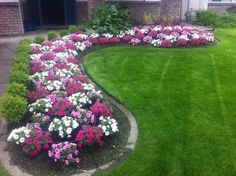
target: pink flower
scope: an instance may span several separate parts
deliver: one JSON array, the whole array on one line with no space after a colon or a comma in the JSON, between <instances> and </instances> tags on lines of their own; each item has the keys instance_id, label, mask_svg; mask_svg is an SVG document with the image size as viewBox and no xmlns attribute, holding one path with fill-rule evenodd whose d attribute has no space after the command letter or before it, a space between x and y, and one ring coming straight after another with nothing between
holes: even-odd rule
<instances>
[{"instance_id":1,"label":"pink flower","mask_svg":"<svg viewBox=\"0 0 236 176\"><path fill-rule=\"evenodd\" d=\"M80 159L78 158L75 159L77 164L78 163L80 162Z\"/></svg>"},{"instance_id":2,"label":"pink flower","mask_svg":"<svg viewBox=\"0 0 236 176\"><path fill-rule=\"evenodd\" d=\"M48 154L48 156L51 157L53 156L53 151L52 153L49 149Z\"/></svg>"},{"instance_id":3,"label":"pink flower","mask_svg":"<svg viewBox=\"0 0 236 176\"><path fill-rule=\"evenodd\" d=\"M69 161L67 160L65 160L65 164L68 165L69 165Z\"/></svg>"},{"instance_id":4,"label":"pink flower","mask_svg":"<svg viewBox=\"0 0 236 176\"><path fill-rule=\"evenodd\" d=\"M72 154L68 154L67 158L68 160L72 159L73 155L72 157Z\"/></svg>"}]
</instances>

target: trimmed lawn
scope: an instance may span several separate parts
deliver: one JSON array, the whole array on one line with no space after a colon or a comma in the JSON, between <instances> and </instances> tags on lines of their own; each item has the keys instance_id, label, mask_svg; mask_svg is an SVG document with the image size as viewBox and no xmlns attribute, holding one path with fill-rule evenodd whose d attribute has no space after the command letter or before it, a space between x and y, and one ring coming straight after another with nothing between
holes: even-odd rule
<instances>
[{"instance_id":1,"label":"trimmed lawn","mask_svg":"<svg viewBox=\"0 0 236 176\"><path fill-rule=\"evenodd\" d=\"M137 120L139 128L139 136L137 146L134 152L130 155L128 159L107 175L115 175L119 176L124 175L170 175L209 176L236 175L236 58L236 29L224 29L215 31L216 36L220 39L220 43L213 47L184 49L162 49L146 47L116 47L103 49L89 54L84 62L87 70L91 77L109 93L114 96L128 107L134 114Z\"/></svg>"}]
</instances>

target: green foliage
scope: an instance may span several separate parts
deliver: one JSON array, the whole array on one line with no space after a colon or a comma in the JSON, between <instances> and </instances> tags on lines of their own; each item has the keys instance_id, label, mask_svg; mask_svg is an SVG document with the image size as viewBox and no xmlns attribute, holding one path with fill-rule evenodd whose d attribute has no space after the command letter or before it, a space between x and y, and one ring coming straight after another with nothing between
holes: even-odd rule
<instances>
[{"instance_id":1,"label":"green foliage","mask_svg":"<svg viewBox=\"0 0 236 176\"><path fill-rule=\"evenodd\" d=\"M26 86L24 84L14 83L16 82L9 84L8 83L7 90L7 94L9 94L15 96L26 97L28 91L27 90Z\"/></svg>"},{"instance_id":2,"label":"green foliage","mask_svg":"<svg viewBox=\"0 0 236 176\"><path fill-rule=\"evenodd\" d=\"M217 25L217 27L223 28L227 28L236 27L236 14L232 13L226 13L222 14L219 14L219 18L218 22L219 21Z\"/></svg>"},{"instance_id":3,"label":"green foliage","mask_svg":"<svg viewBox=\"0 0 236 176\"><path fill-rule=\"evenodd\" d=\"M29 44L30 44L28 40L24 40L20 42L19 45L16 50L16 55L27 54L29 53L30 49Z\"/></svg>"},{"instance_id":4,"label":"green foliage","mask_svg":"<svg viewBox=\"0 0 236 176\"><path fill-rule=\"evenodd\" d=\"M27 40L24 40L20 41L19 45L16 50L16 55L13 61L13 64L12 69L10 73L9 80L10 83L18 83L22 84L27 85L29 81L28 68L29 70L29 57L30 47L29 45L31 41Z\"/></svg>"},{"instance_id":5,"label":"green foliage","mask_svg":"<svg viewBox=\"0 0 236 176\"><path fill-rule=\"evenodd\" d=\"M70 27L69 25L68 31L71 33L75 33L78 29L79 28L75 25L71 25Z\"/></svg>"},{"instance_id":6,"label":"green foliage","mask_svg":"<svg viewBox=\"0 0 236 176\"><path fill-rule=\"evenodd\" d=\"M13 68L15 64L22 64L20 63L28 64L29 60L29 55L26 53L21 53L23 54L19 54L14 57L13 62Z\"/></svg>"},{"instance_id":7,"label":"green foliage","mask_svg":"<svg viewBox=\"0 0 236 176\"><path fill-rule=\"evenodd\" d=\"M102 5L97 7L93 12L91 16L90 25L91 25L93 29L97 30L97 32L102 33L110 33L117 34L119 31L128 29L131 25L129 18L129 10L118 6L116 5L104 4Z\"/></svg>"},{"instance_id":8,"label":"green foliage","mask_svg":"<svg viewBox=\"0 0 236 176\"><path fill-rule=\"evenodd\" d=\"M65 30L60 30L59 33L60 36L63 37L69 34L69 31L64 29Z\"/></svg>"},{"instance_id":9,"label":"green foliage","mask_svg":"<svg viewBox=\"0 0 236 176\"><path fill-rule=\"evenodd\" d=\"M57 37L58 37L58 33L55 31L49 31L48 34L48 40L51 40Z\"/></svg>"},{"instance_id":10,"label":"green foliage","mask_svg":"<svg viewBox=\"0 0 236 176\"><path fill-rule=\"evenodd\" d=\"M236 13L236 7L234 6L232 7L227 9L227 12L232 13Z\"/></svg>"},{"instance_id":11,"label":"green foliage","mask_svg":"<svg viewBox=\"0 0 236 176\"><path fill-rule=\"evenodd\" d=\"M25 73L26 72L12 70L9 77L9 82L12 83L14 82L26 85L29 83L29 75Z\"/></svg>"},{"instance_id":12,"label":"green foliage","mask_svg":"<svg viewBox=\"0 0 236 176\"><path fill-rule=\"evenodd\" d=\"M143 19L144 17L144 23L147 24L158 24L160 22L161 18L156 15L149 14L145 12L144 15Z\"/></svg>"},{"instance_id":13,"label":"green foliage","mask_svg":"<svg viewBox=\"0 0 236 176\"><path fill-rule=\"evenodd\" d=\"M26 115L27 111L27 99L26 101L27 90L26 86L28 85L29 79L28 71L29 65L29 56L30 48L29 44L32 42L29 40L23 40L19 42L19 46L17 47L12 69L10 73L9 80L10 84L7 85L7 94L1 98L0 105L0 111L10 124L11 123L16 123L20 122L22 118Z\"/></svg>"},{"instance_id":14,"label":"green foliage","mask_svg":"<svg viewBox=\"0 0 236 176\"><path fill-rule=\"evenodd\" d=\"M43 36L38 36L34 39L34 43L41 44L45 39L45 37Z\"/></svg>"},{"instance_id":15,"label":"green foliage","mask_svg":"<svg viewBox=\"0 0 236 176\"><path fill-rule=\"evenodd\" d=\"M216 27L218 19L218 16L216 12L212 10L200 10L196 12L196 24L204 26L209 26Z\"/></svg>"},{"instance_id":16,"label":"green foliage","mask_svg":"<svg viewBox=\"0 0 236 176\"><path fill-rule=\"evenodd\" d=\"M19 96L15 96L8 94L7 94L1 98L0 105L0 111L9 123L19 123L25 116L27 112L27 101L26 99Z\"/></svg>"},{"instance_id":17,"label":"green foliage","mask_svg":"<svg viewBox=\"0 0 236 176\"><path fill-rule=\"evenodd\" d=\"M204 26L208 26L221 28L225 28L236 27L236 14L232 13L217 13L216 11L210 10L206 10L202 11L203 10L196 12L196 24Z\"/></svg>"},{"instance_id":18,"label":"green foliage","mask_svg":"<svg viewBox=\"0 0 236 176\"><path fill-rule=\"evenodd\" d=\"M19 46L17 47L20 47L24 45L29 45L32 41L29 39L24 39L19 42Z\"/></svg>"},{"instance_id":19,"label":"green foliage","mask_svg":"<svg viewBox=\"0 0 236 176\"><path fill-rule=\"evenodd\" d=\"M85 31L90 28L89 25L90 24L85 23L83 24L78 25L77 29L81 31Z\"/></svg>"},{"instance_id":20,"label":"green foliage","mask_svg":"<svg viewBox=\"0 0 236 176\"><path fill-rule=\"evenodd\" d=\"M28 73L29 65L28 63L22 62L17 62L19 63L14 63L13 68L12 66L12 71L21 71L25 73Z\"/></svg>"}]
</instances>

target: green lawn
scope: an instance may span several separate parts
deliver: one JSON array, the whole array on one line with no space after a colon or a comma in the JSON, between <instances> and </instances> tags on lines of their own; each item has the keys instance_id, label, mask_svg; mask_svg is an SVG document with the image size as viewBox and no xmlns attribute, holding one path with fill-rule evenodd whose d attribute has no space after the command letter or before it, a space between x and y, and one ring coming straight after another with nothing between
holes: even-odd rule
<instances>
[{"instance_id":1,"label":"green lawn","mask_svg":"<svg viewBox=\"0 0 236 176\"><path fill-rule=\"evenodd\" d=\"M139 128L139 136L136 148L126 161L107 175L127 176L142 175L142 176L161 175L165 176L170 175L176 176L180 175L197 176L223 176L236 175L236 30L216 30L216 36L222 41L217 45L212 47L189 49L163 49L144 47L120 47L108 48L97 51L88 55L84 63L88 72L94 80L112 95L126 105L134 114L137 120Z\"/></svg>"}]
</instances>

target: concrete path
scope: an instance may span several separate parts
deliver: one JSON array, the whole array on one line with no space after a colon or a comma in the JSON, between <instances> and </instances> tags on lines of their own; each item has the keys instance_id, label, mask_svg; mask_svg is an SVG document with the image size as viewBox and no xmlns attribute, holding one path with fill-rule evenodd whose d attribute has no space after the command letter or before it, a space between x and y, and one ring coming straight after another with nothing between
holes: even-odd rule
<instances>
[{"instance_id":1,"label":"concrete path","mask_svg":"<svg viewBox=\"0 0 236 176\"><path fill-rule=\"evenodd\" d=\"M10 71L13 58L15 54L15 51L18 45L19 41L26 38L31 39L33 39L38 35L46 36L47 32L48 31L38 31L34 32L30 32L20 36L14 36L0 37L0 96L2 96L6 87L6 85L8 82L8 76Z\"/></svg>"}]
</instances>

